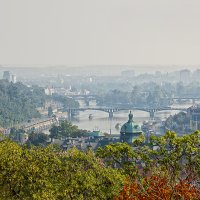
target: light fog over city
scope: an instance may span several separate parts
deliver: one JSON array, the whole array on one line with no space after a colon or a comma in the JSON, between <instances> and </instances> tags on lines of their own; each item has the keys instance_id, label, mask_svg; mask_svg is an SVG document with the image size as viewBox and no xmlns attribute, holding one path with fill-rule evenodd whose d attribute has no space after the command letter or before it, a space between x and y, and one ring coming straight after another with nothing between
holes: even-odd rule
<instances>
[{"instance_id":1,"label":"light fog over city","mask_svg":"<svg viewBox=\"0 0 200 200\"><path fill-rule=\"evenodd\" d=\"M164 65L197 65L200 63L199 59L200 41L200 14L199 9L200 5L200 1L196 0L100 0L73 0L17 0L0 0L0 58L1 64L18 64L67 65L71 66L78 65L147 65L151 66Z\"/></svg>"},{"instance_id":2,"label":"light fog over city","mask_svg":"<svg viewBox=\"0 0 200 200\"><path fill-rule=\"evenodd\" d=\"M158 200L200 200L200 35L200 0L0 0L0 200Z\"/></svg>"}]
</instances>

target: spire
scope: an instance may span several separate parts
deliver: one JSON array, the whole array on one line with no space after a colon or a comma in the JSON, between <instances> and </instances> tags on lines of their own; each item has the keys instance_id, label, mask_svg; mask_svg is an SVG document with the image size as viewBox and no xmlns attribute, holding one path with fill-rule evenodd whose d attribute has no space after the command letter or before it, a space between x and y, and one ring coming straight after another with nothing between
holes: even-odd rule
<instances>
[{"instance_id":1,"label":"spire","mask_svg":"<svg viewBox=\"0 0 200 200\"><path fill-rule=\"evenodd\" d=\"M133 115L130 110L129 117L129 122L128 120L129 124L131 122L133 122Z\"/></svg>"}]
</instances>

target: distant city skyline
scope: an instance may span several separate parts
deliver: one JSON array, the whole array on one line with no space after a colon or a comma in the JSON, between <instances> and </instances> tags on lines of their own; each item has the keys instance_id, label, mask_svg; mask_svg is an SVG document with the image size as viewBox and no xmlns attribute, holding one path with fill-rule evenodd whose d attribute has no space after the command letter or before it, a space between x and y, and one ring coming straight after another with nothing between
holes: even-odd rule
<instances>
[{"instance_id":1,"label":"distant city skyline","mask_svg":"<svg viewBox=\"0 0 200 200\"><path fill-rule=\"evenodd\" d=\"M144 74L146 73L150 74L154 74L159 71L164 74L167 73L179 72L179 71L187 69L194 73L197 71L195 70L200 70L200 65L192 65L188 66L180 65L161 65L163 66L155 65L102 65L88 65L78 66L58 65L0 65L0 73L4 73L2 72L5 71L9 70L19 75L23 73L34 74L38 74L42 75L46 74L69 75L81 75L86 76L84 75L91 76L89 75L100 76L119 76L124 71L134 70L136 76L140 74Z\"/></svg>"},{"instance_id":2,"label":"distant city skyline","mask_svg":"<svg viewBox=\"0 0 200 200\"><path fill-rule=\"evenodd\" d=\"M38 64L45 65L65 65L69 66L96 65L149 65L147 66L162 65L182 65L186 66L190 65L200 65L200 58L199 54L200 50L200 11L200 0L83 0L0 0L0 64L5 65L23 65L25 66Z\"/></svg>"}]
</instances>

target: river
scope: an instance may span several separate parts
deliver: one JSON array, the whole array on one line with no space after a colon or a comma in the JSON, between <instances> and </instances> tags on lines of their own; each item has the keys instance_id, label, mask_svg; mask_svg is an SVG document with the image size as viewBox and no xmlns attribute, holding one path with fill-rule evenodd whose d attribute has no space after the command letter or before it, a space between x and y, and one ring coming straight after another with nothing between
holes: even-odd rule
<instances>
[{"instance_id":1,"label":"river","mask_svg":"<svg viewBox=\"0 0 200 200\"><path fill-rule=\"evenodd\" d=\"M118 122L122 125L126 122L128 121L128 117L129 111L122 111L116 112L114 113L114 117L111 119L109 118L108 113L102 111L88 110L87 111L81 112L73 118L71 122L75 125L76 125L81 129L89 130L92 131L96 128L97 128L103 132L114 134L116 134L120 132L115 127ZM137 110L133 110L132 113L134 117L134 122L137 124L142 125L143 121L147 121L150 120L149 115L149 113L142 111ZM173 115L179 112L179 111L175 110L177 111L164 111L156 112L155 115L155 120L164 120L171 115ZM176 107L182 107L187 108L191 106L193 104L185 104L183 105L177 104L173 106ZM90 107L95 106L95 102L91 102ZM85 106L83 102L79 102L81 106L81 107ZM89 118L90 113L93 117L94 118L90 119Z\"/></svg>"}]
</instances>

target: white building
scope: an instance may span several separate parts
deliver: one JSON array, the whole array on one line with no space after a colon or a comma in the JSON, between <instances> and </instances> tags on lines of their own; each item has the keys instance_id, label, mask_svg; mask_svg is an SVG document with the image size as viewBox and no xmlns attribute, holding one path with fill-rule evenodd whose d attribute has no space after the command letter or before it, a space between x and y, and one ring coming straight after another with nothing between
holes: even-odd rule
<instances>
[{"instance_id":1,"label":"white building","mask_svg":"<svg viewBox=\"0 0 200 200\"><path fill-rule=\"evenodd\" d=\"M10 71L4 71L3 74L3 79L10 81L8 82L16 83L17 82L17 78L16 75L10 73Z\"/></svg>"},{"instance_id":2,"label":"white building","mask_svg":"<svg viewBox=\"0 0 200 200\"><path fill-rule=\"evenodd\" d=\"M11 81L14 83L18 82L17 81L16 75L12 75L11 77Z\"/></svg>"},{"instance_id":3,"label":"white building","mask_svg":"<svg viewBox=\"0 0 200 200\"><path fill-rule=\"evenodd\" d=\"M54 94L55 92L54 88L45 88L44 90L46 95L52 96L53 92Z\"/></svg>"}]
</instances>

